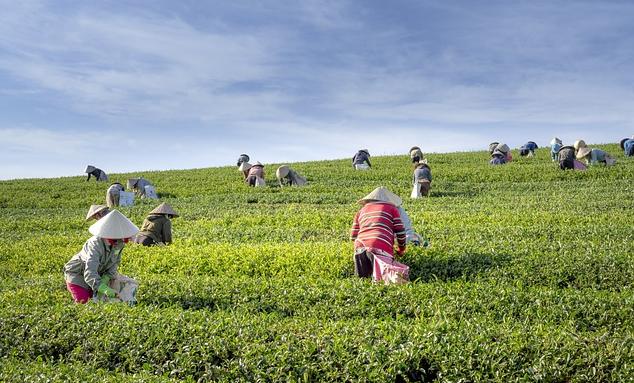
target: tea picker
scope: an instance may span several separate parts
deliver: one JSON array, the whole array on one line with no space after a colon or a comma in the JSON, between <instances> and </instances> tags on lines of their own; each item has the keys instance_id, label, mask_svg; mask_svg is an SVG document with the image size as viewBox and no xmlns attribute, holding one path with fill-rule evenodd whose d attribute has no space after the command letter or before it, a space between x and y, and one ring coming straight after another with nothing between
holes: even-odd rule
<instances>
[{"instance_id":1,"label":"tea picker","mask_svg":"<svg viewBox=\"0 0 634 383\"><path fill-rule=\"evenodd\" d=\"M576 154L576 159L580 161L584 161L586 164L593 165L597 164L614 165L617 161L613 158L606 152L600 149L592 149L586 146L579 149Z\"/></svg>"},{"instance_id":2,"label":"tea picker","mask_svg":"<svg viewBox=\"0 0 634 383\"><path fill-rule=\"evenodd\" d=\"M113 210L104 217L89 227L89 232L94 235L84 243L81 251L73 256L65 265L63 269L67 288L76 303L85 303L92 298L106 300L134 302L137 283L133 280L118 273L118 267L121 261L122 251L126 243L138 232L138 228L126 217L117 210Z\"/></svg>"},{"instance_id":3,"label":"tea picker","mask_svg":"<svg viewBox=\"0 0 634 383\"><path fill-rule=\"evenodd\" d=\"M634 136L631 137L633 138L625 138L620 141L620 148L625 151L624 152L625 156L631 157L634 156Z\"/></svg>"},{"instance_id":4,"label":"tea picker","mask_svg":"<svg viewBox=\"0 0 634 383\"><path fill-rule=\"evenodd\" d=\"M137 178L131 178L127 180L127 188L135 193L139 198L143 198L158 199L158 196L154 187L149 180L142 177Z\"/></svg>"},{"instance_id":5,"label":"tea picker","mask_svg":"<svg viewBox=\"0 0 634 383\"><path fill-rule=\"evenodd\" d=\"M369 170L371 167L370 158L370 154L368 149L361 149L353 156L352 161L352 166L357 170Z\"/></svg>"},{"instance_id":6,"label":"tea picker","mask_svg":"<svg viewBox=\"0 0 634 383\"><path fill-rule=\"evenodd\" d=\"M413 186L411 196L411 198L419 198L424 196L428 196L431 187L432 177L431 170L426 159L419 162L414 164L413 181Z\"/></svg>"},{"instance_id":7,"label":"tea picker","mask_svg":"<svg viewBox=\"0 0 634 383\"><path fill-rule=\"evenodd\" d=\"M412 163L416 164L423 160L424 156L421 150L418 146L413 146L409 151L410 158L412 162Z\"/></svg>"},{"instance_id":8,"label":"tea picker","mask_svg":"<svg viewBox=\"0 0 634 383\"><path fill-rule=\"evenodd\" d=\"M91 165L88 165L85 170L85 173L89 174L86 180L86 181L90 181L91 175L95 177L96 181L104 181L104 182L108 181L108 177L106 173L102 170Z\"/></svg>"},{"instance_id":9,"label":"tea picker","mask_svg":"<svg viewBox=\"0 0 634 383\"><path fill-rule=\"evenodd\" d=\"M249 167L247 171L247 175L244 181L250 186L256 187L260 187L265 186L264 173L264 166L257 160L253 165Z\"/></svg>"},{"instance_id":10,"label":"tea picker","mask_svg":"<svg viewBox=\"0 0 634 383\"><path fill-rule=\"evenodd\" d=\"M400 198L384 187L378 187L357 202L363 206L355 215L351 231L351 238L354 242L354 254L355 274L359 277L368 277L373 276L375 280L382 280L381 275L377 275L375 265L375 257L394 260L394 244L396 240L398 247L397 255L401 255L406 251L407 237L407 232L402 220L398 207L401 202ZM404 274L404 279L408 276Z\"/></svg>"},{"instance_id":11,"label":"tea picker","mask_svg":"<svg viewBox=\"0 0 634 383\"><path fill-rule=\"evenodd\" d=\"M287 165L281 165L276 171L276 177L280 186L286 186L284 185L293 186L302 186L307 184L307 180L292 169Z\"/></svg>"},{"instance_id":12,"label":"tea picker","mask_svg":"<svg viewBox=\"0 0 634 383\"><path fill-rule=\"evenodd\" d=\"M491 156L491 160L488 162L492 165L502 165L507 163L506 156L504 153L499 150L495 149L497 150L494 150Z\"/></svg>"},{"instance_id":13,"label":"tea picker","mask_svg":"<svg viewBox=\"0 0 634 383\"><path fill-rule=\"evenodd\" d=\"M134 239L134 242L145 246L158 245L164 245L172 243L171 219L180 216L168 203L162 203L150 212L144 221L140 231Z\"/></svg>"},{"instance_id":14,"label":"tea picker","mask_svg":"<svg viewBox=\"0 0 634 383\"><path fill-rule=\"evenodd\" d=\"M120 194L126 190L120 182L116 182L111 184L111 186L107 189L106 194L106 205L110 208L119 206L120 202Z\"/></svg>"},{"instance_id":15,"label":"tea picker","mask_svg":"<svg viewBox=\"0 0 634 383\"><path fill-rule=\"evenodd\" d=\"M558 160L558 153L562 146L562 140L557 137L555 137L551 140L550 144L551 150L551 159L553 162Z\"/></svg>"},{"instance_id":16,"label":"tea picker","mask_svg":"<svg viewBox=\"0 0 634 383\"><path fill-rule=\"evenodd\" d=\"M529 141L522 146L521 145L519 152L520 152L520 156L525 157L533 157L534 155L535 150L538 149L538 145L534 142L533 141Z\"/></svg>"},{"instance_id":17,"label":"tea picker","mask_svg":"<svg viewBox=\"0 0 634 383\"><path fill-rule=\"evenodd\" d=\"M585 170L586 166L575 158L575 150L574 146L562 146L558 152L558 158L559 166L561 170Z\"/></svg>"}]
</instances>

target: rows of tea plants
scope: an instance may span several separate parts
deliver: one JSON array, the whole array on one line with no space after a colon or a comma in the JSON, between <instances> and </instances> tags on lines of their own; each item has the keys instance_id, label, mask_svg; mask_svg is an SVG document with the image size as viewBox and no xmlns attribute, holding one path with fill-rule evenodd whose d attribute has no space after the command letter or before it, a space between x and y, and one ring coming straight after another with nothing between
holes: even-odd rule
<instances>
[{"instance_id":1,"label":"rows of tea plants","mask_svg":"<svg viewBox=\"0 0 634 383\"><path fill-rule=\"evenodd\" d=\"M403 201L417 229L432 242L430 248L409 248L402 260L411 266L411 284L385 287L353 277L352 244L348 238L357 200L381 184L406 197L410 194L411 167L406 156L376 157L371 172L355 172L347 159L292 164L310 180L307 187L282 189L274 184L275 165L265 166L267 188L248 188L234 167L110 174L112 181L122 181L140 174L153 181L162 199L182 214L172 222L175 241L171 246L149 248L131 244L126 247L120 271L140 281L136 307L98 304L74 305L65 288L61 268L90 235L84 217L90 203L103 203L107 183L86 182L84 177L0 181L0 381L366 381L389 382L426 381L547 381L551 382L626 381L634 380L634 276L632 227L634 160L623 157L617 145L601 145L618 159L616 167L592 167L584 172L560 171L550 160L548 150L540 149L534 159L519 158L506 166L490 167L486 151L428 155L434 176L431 198ZM121 210L138 225L157 202L143 200Z\"/></svg>"}]
</instances>

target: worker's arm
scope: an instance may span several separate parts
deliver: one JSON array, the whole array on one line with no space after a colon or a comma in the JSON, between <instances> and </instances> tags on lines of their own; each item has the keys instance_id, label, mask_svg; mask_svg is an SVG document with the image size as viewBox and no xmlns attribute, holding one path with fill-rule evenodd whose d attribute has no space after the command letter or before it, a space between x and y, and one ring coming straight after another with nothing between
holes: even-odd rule
<instances>
[{"instance_id":1,"label":"worker's arm","mask_svg":"<svg viewBox=\"0 0 634 383\"><path fill-rule=\"evenodd\" d=\"M394 233L395 233L398 246L398 255L402 255L406 248L406 231L398 210L397 208L394 208L393 219L394 226L393 227Z\"/></svg>"},{"instance_id":2,"label":"worker's arm","mask_svg":"<svg viewBox=\"0 0 634 383\"><path fill-rule=\"evenodd\" d=\"M168 244L172 242L172 240L171 221L168 219L166 219L166 223L165 221L162 228L162 233L163 243Z\"/></svg>"},{"instance_id":3,"label":"worker's arm","mask_svg":"<svg viewBox=\"0 0 634 383\"><path fill-rule=\"evenodd\" d=\"M357 237L360 229L359 220L359 212L357 212L354 218L354 219L351 231L350 237L352 241L356 240Z\"/></svg>"},{"instance_id":4,"label":"worker's arm","mask_svg":"<svg viewBox=\"0 0 634 383\"><path fill-rule=\"evenodd\" d=\"M100 257L104 254L105 248L100 238L93 237L84 244L81 257L85 263L84 274L83 274L86 284L94 291L96 291L101 281L101 277L98 272L100 264Z\"/></svg>"}]
</instances>

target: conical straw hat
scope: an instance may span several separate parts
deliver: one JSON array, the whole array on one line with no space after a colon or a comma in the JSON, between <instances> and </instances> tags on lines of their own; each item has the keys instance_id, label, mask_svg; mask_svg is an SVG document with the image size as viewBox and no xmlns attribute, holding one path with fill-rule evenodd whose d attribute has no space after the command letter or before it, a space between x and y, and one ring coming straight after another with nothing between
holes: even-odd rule
<instances>
[{"instance_id":1,"label":"conical straw hat","mask_svg":"<svg viewBox=\"0 0 634 383\"><path fill-rule=\"evenodd\" d=\"M561 139L557 138L559 137L555 137L551 140L550 145L560 144L561 146L562 142Z\"/></svg>"},{"instance_id":2,"label":"conical straw hat","mask_svg":"<svg viewBox=\"0 0 634 383\"><path fill-rule=\"evenodd\" d=\"M276 171L276 177L279 179L286 177L289 173L290 172L290 168L286 165L281 165Z\"/></svg>"},{"instance_id":3,"label":"conical straw hat","mask_svg":"<svg viewBox=\"0 0 634 383\"><path fill-rule=\"evenodd\" d=\"M139 232L139 230L130 220L117 210L113 210L97 222L90 226L89 232L98 237L112 239L119 239L130 238Z\"/></svg>"},{"instance_id":4,"label":"conical straw hat","mask_svg":"<svg viewBox=\"0 0 634 383\"><path fill-rule=\"evenodd\" d=\"M591 153L591 149L586 146L579 148L579 149L576 155L577 160L578 159L582 159Z\"/></svg>"},{"instance_id":5,"label":"conical straw hat","mask_svg":"<svg viewBox=\"0 0 634 383\"><path fill-rule=\"evenodd\" d=\"M178 217L179 215L169 204L165 203L161 203L159 206L152 210L149 214L162 214L171 215L175 217Z\"/></svg>"},{"instance_id":6,"label":"conical straw hat","mask_svg":"<svg viewBox=\"0 0 634 383\"><path fill-rule=\"evenodd\" d=\"M392 204L396 206L401 206L402 202L401 198L397 195L393 193L386 188L382 186L377 188L357 202L362 205L368 202L374 201L378 201L387 202Z\"/></svg>"},{"instance_id":7,"label":"conical straw hat","mask_svg":"<svg viewBox=\"0 0 634 383\"><path fill-rule=\"evenodd\" d=\"M261 163L258 161L257 161L252 165L255 166L263 166L262 163Z\"/></svg>"},{"instance_id":8,"label":"conical straw hat","mask_svg":"<svg viewBox=\"0 0 634 383\"><path fill-rule=\"evenodd\" d=\"M583 147L586 147L586 144L584 140L578 140L574 143L573 147L574 145L575 150L578 150Z\"/></svg>"},{"instance_id":9,"label":"conical straw hat","mask_svg":"<svg viewBox=\"0 0 634 383\"><path fill-rule=\"evenodd\" d=\"M248 170L253 166L247 162L243 162L239 167L239 170L243 172Z\"/></svg>"},{"instance_id":10,"label":"conical straw hat","mask_svg":"<svg viewBox=\"0 0 634 383\"><path fill-rule=\"evenodd\" d=\"M97 214L100 212L104 211L108 211L108 207L104 205L98 205L92 204L94 205L91 205L88 212L86 216L86 220L90 220L92 218Z\"/></svg>"},{"instance_id":11,"label":"conical straw hat","mask_svg":"<svg viewBox=\"0 0 634 383\"><path fill-rule=\"evenodd\" d=\"M507 144L502 143L497 145L496 149L504 153L508 153L510 149Z\"/></svg>"}]
</instances>

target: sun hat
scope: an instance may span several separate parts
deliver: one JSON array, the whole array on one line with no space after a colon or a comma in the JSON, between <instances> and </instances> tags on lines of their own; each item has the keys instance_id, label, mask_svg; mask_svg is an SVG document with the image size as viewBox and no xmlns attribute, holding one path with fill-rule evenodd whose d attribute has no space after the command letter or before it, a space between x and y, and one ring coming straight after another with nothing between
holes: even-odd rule
<instances>
[{"instance_id":1,"label":"sun hat","mask_svg":"<svg viewBox=\"0 0 634 383\"><path fill-rule=\"evenodd\" d=\"M115 239L119 239L130 238L139 232L139 230L130 220L117 210L113 210L104 217L89 227L89 232L94 235L102 238Z\"/></svg>"},{"instance_id":2,"label":"sun hat","mask_svg":"<svg viewBox=\"0 0 634 383\"><path fill-rule=\"evenodd\" d=\"M258 161L257 161L251 166L263 166L262 163L261 163Z\"/></svg>"},{"instance_id":3,"label":"sun hat","mask_svg":"<svg viewBox=\"0 0 634 383\"><path fill-rule=\"evenodd\" d=\"M285 177L289 174L290 170L290 168L286 165L281 165L276 171L276 175L277 179L281 179Z\"/></svg>"},{"instance_id":4,"label":"sun hat","mask_svg":"<svg viewBox=\"0 0 634 383\"><path fill-rule=\"evenodd\" d=\"M400 206L402 203L402 199L397 195L393 193L386 188L382 186L375 189L367 195L358 201L359 204L363 205L368 202L375 201L380 201L390 203L396 206Z\"/></svg>"},{"instance_id":5,"label":"sun hat","mask_svg":"<svg viewBox=\"0 0 634 383\"><path fill-rule=\"evenodd\" d=\"M510 149L507 144L502 143L497 145L496 150L497 150L504 153L508 153L510 150Z\"/></svg>"},{"instance_id":6,"label":"sun hat","mask_svg":"<svg viewBox=\"0 0 634 383\"><path fill-rule=\"evenodd\" d=\"M245 171L249 170L252 166L251 164L247 162L240 163L239 170L244 172Z\"/></svg>"},{"instance_id":7,"label":"sun hat","mask_svg":"<svg viewBox=\"0 0 634 383\"><path fill-rule=\"evenodd\" d=\"M417 146L413 146L415 147L410 148L409 152L412 153L410 152L417 151L421 151L421 149Z\"/></svg>"},{"instance_id":8,"label":"sun hat","mask_svg":"<svg viewBox=\"0 0 634 383\"><path fill-rule=\"evenodd\" d=\"M180 216L179 215L170 205L164 202L150 212L149 214L163 214L170 215L176 217Z\"/></svg>"},{"instance_id":9,"label":"sun hat","mask_svg":"<svg viewBox=\"0 0 634 383\"><path fill-rule=\"evenodd\" d=\"M496 148L492 153L492 156L505 156L505 153Z\"/></svg>"},{"instance_id":10,"label":"sun hat","mask_svg":"<svg viewBox=\"0 0 634 383\"><path fill-rule=\"evenodd\" d=\"M550 145L560 144L560 145L562 144L562 140L557 137L555 137L551 140Z\"/></svg>"},{"instance_id":11,"label":"sun hat","mask_svg":"<svg viewBox=\"0 0 634 383\"><path fill-rule=\"evenodd\" d=\"M368 150L369 149L361 149L358 151L362 152L365 152L369 157L370 155L370 154Z\"/></svg>"},{"instance_id":12,"label":"sun hat","mask_svg":"<svg viewBox=\"0 0 634 383\"><path fill-rule=\"evenodd\" d=\"M574 145L575 150L578 150L583 147L586 147L586 144L584 140L577 140L576 142L575 140L573 147Z\"/></svg>"},{"instance_id":13,"label":"sun hat","mask_svg":"<svg viewBox=\"0 0 634 383\"><path fill-rule=\"evenodd\" d=\"M590 154L591 154L591 149L586 146L584 147L582 147L577 151L576 158L580 160L581 159L582 159Z\"/></svg>"},{"instance_id":14,"label":"sun hat","mask_svg":"<svg viewBox=\"0 0 634 383\"><path fill-rule=\"evenodd\" d=\"M94 205L91 205L88 212L86 216L86 221L90 220L92 218L97 214L101 212L109 212L109 210L107 206L103 205L98 205L92 204Z\"/></svg>"},{"instance_id":15,"label":"sun hat","mask_svg":"<svg viewBox=\"0 0 634 383\"><path fill-rule=\"evenodd\" d=\"M96 170L96 167L92 166L93 165L88 165L86 168L85 173L90 173Z\"/></svg>"}]
</instances>

